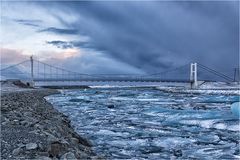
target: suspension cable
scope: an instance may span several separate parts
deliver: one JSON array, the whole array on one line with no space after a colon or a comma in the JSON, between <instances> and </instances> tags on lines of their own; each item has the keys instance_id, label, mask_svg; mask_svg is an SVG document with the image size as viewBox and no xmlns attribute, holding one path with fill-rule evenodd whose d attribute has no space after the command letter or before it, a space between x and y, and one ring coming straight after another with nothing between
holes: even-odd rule
<instances>
[{"instance_id":1,"label":"suspension cable","mask_svg":"<svg viewBox=\"0 0 240 160\"><path fill-rule=\"evenodd\" d=\"M199 63L198 62L198 66L203 69L208 71L209 72L213 73L213 74L218 76L224 79L229 81L233 81L234 80L230 77L224 74L210 68Z\"/></svg>"},{"instance_id":2,"label":"suspension cable","mask_svg":"<svg viewBox=\"0 0 240 160\"><path fill-rule=\"evenodd\" d=\"M24 61L23 61L17 64L9 66L0 70L1 71L3 71L16 66L20 65L29 61L30 60L26 60Z\"/></svg>"},{"instance_id":3,"label":"suspension cable","mask_svg":"<svg viewBox=\"0 0 240 160\"><path fill-rule=\"evenodd\" d=\"M186 64L179 67L173 68L166 71L156 73L145 75L142 77L151 76L152 76L164 74L175 71L179 69L181 69L189 65L189 63Z\"/></svg>"}]
</instances>

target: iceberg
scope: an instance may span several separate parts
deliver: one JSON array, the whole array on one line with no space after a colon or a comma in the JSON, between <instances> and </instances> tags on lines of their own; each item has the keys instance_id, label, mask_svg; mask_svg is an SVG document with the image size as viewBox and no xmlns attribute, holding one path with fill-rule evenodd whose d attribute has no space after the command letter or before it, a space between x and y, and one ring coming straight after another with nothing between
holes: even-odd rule
<instances>
[{"instance_id":1,"label":"iceberg","mask_svg":"<svg viewBox=\"0 0 240 160\"><path fill-rule=\"evenodd\" d=\"M236 116L238 116L239 119L240 117L240 102L236 102L231 105L231 109L232 113Z\"/></svg>"}]
</instances>

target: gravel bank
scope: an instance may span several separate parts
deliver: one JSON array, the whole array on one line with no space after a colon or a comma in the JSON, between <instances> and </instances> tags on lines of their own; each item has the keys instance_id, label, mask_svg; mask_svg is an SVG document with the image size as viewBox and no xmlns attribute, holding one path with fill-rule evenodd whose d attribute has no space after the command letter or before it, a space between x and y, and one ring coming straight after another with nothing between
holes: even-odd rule
<instances>
[{"instance_id":1,"label":"gravel bank","mask_svg":"<svg viewBox=\"0 0 240 160\"><path fill-rule=\"evenodd\" d=\"M52 105L47 102L43 97L57 92L56 90L44 89L32 89L24 91L3 93L1 95L1 159L46 159L44 160L53 159L98 159L91 149L91 144L86 140L79 136L71 127L68 118L54 109Z\"/></svg>"}]
</instances>

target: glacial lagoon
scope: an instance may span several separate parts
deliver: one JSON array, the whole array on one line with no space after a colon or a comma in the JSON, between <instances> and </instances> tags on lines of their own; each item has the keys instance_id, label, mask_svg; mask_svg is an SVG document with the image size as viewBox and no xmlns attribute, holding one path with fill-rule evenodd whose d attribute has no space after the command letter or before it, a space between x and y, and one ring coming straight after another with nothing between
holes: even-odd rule
<instances>
[{"instance_id":1,"label":"glacial lagoon","mask_svg":"<svg viewBox=\"0 0 240 160\"><path fill-rule=\"evenodd\" d=\"M231 113L231 103L239 101L239 96L228 96L220 95L167 93L154 88L96 88L81 90L62 90L61 94L53 95L46 97L49 102L53 104L55 108L69 117L74 128L78 133L92 142L94 151L100 155L102 155L109 159L200 159L235 159L240 158L239 144L240 140L239 133L239 118Z\"/></svg>"}]
</instances>

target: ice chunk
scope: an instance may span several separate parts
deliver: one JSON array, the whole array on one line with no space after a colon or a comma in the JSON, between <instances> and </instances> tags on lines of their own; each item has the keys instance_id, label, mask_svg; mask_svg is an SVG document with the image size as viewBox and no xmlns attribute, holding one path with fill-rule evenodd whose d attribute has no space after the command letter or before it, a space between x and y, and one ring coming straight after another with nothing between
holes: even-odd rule
<instances>
[{"instance_id":1,"label":"ice chunk","mask_svg":"<svg viewBox=\"0 0 240 160\"><path fill-rule=\"evenodd\" d=\"M240 114L240 102L236 102L231 105L231 110L233 114L234 115L238 117L239 119L240 117L239 118Z\"/></svg>"},{"instance_id":2,"label":"ice chunk","mask_svg":"<svg viewBox=\"0 0 240 160\"><path fill-rule=\"evenodd\" d=\"M228 130L235 131L240 131L240 126L238 125L229 125L231 126L227 127Z\"/></svg>"},{"instance_id":3,"label":"ice chunk","mask_svg":"<svg viewBox=\"0 0 240 160\"><path fill-rule=\"evenodd\" d=\"M154 140L153 144L156 146L158 146L162 147L166 149L172 149L178 147L182 147L186 145L188 145L188 146L192 144L192 143L196 141L197 140L187 138L175 137L167 137L169 138L158 139Z\"/></svg>"},{"instance_id":4,"label":"ice chunk","mask_svg":"<svg viewBox=\"0 0 240 160\"><path fill-rule=\"evenodd\" d=\"M216 123L218 124L214 124L214 128L219 129L226 129L228 127L223 123Z\"/></svg>"}]
</instances>

